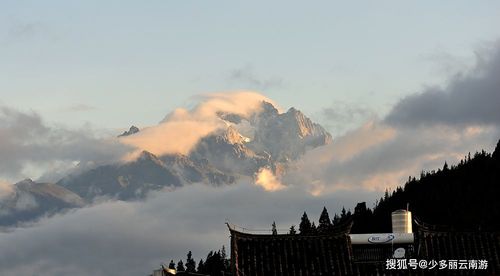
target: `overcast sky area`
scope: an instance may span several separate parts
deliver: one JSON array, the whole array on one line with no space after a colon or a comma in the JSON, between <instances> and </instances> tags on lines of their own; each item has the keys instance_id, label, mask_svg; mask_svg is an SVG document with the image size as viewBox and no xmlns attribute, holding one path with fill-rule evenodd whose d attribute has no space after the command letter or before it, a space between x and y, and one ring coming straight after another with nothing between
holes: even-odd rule
<instances>
[{"instance_id":1,"label":"overcast sky area","mask_svg":"<svg viewBox=\"0 0 500 276\"><path fill-rule=\"evenodd\" d=\"M397 1L354 3L323 1L314 5L293 1L149 1L142 3L127 1L6 1L0 5L0 199L11 190L9 185L27 177L55 181L66 174L78 162L115 163L132 147L113 138L133 124L141 128L156 125L177 107L190 108L207 102L199 94L248 90L273 101L284 110L294 106L325 127L333 135L333 143L310 151L292 165L293 169L276 179L285 188L274 192L265 191L250 179L242 179L235 185L216 188L195 184L170 192L155 193L142 202L111 201L41 220L37 225L0 234L0 275L147 275L162 262L185 257L186 250L192 250L196 260L229 241L225 220L249 228L269 228L274 220L282 230L298 223L303 210L316 222L324 205L332 215L344 206L352 209L357 202L367 201L370 208L385 189L402 185L409 175L418 176L421 171L441 168L444 162L455 164L468 153L483 149L493 151L500 134L500 1L420 1L412 3ZM200 114L189 117L199 120Z\"/></svg>"}]
</instances>

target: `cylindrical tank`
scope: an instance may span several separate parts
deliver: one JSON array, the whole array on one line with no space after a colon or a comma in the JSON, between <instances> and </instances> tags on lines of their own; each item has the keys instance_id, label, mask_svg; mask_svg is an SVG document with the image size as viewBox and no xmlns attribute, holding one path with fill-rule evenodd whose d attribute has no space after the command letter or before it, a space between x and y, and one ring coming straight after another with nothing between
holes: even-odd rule
<instances>
[{"instance_id":1,"label":"cylindrical tank","mask_svg":"<svg viewBox=\"0 0 500 276\"><path fill-rule=\"evenodd\" d=\"M412 233L412 219L411 212L406 210L400 209L402 210L397 210L393 212L392 213L392 232L395 233Z\"/></svg>"}]
</instances>

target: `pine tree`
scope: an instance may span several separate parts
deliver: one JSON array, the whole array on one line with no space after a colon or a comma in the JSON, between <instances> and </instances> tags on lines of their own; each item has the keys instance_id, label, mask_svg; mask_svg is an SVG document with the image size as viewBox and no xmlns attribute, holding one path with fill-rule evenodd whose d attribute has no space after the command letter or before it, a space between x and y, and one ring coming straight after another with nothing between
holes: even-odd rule
<instances>
[{"instance_id":1,"label":"pine tree","mask_svg":"<svg viewBox=\"0 0 500 276\"><path fill-rule=\"evenodd\" d=\"M297 233L295 227L295 225L293 225L290 227L289 234L291 235L295 235Z\"/></svg>"},{"instance_id":2,"label":"pine tree","mask_svg":"<svg viewBox=\"0 0 500 276\"><path fill-rule=\"evenodd\" d=\"M302 217L299 226L299 230L300 234L305 235L309 234L311 231L311 223L307 215L305 211Z\"/></svg>"},{"instance_id":3,"label":"pine tree","mask_svg":"<svg viewBox=\"0 0 500 276\"><path fill-rule=\"evenodd\" d=\"M276 225L275 221L273 221L272 228L272 235L277 235L277 232Z\"/></svg>"},{"instance_id":4,"label":"pine tree","mask_svg":"<svg viewBox=\"0 0 500 276\"><path fill-rule=\"evenodd\" d=\"M318 232L323 233L325 233L332 229L332 224L327 210L325 206L320 216L319 221L318 228Z\"/></svg>"},{"instance_id":5,"label":"pine tree","mask_svg":"<svg viewBox=\"0 0 500 276\"><path fill-rule=\"evenodd\" d=\"M185 268L183 263L182 260L179 260L178 264L177 265L177 269L176 267L177 272L181 272L185 271Z\"/></svg>"},{"instance_id":6,"label":"pine tree","mask_svg":"<svg viewBox=\"0 0 500 276\"><path fill-rule=\"evenodd\" d=\"M221 249L221 257L222 259L226 259L227 255L226 257L226 252L224 244Z\"/></svg>"},{"instance_id":7,"label":"pine tree","mask_svg":"<svg viewBox=\"0 0 500 276\"><path fill-rule=\"evenodd\" d=\"M318 232L317 228L315 224L315 222L313 222L311 226L310 234L313 235L317 234Z\"/></svg>"},{"instance_id":8,"label":"pine tree","mask_svg":"<svg viewBox=\"0 0 500 276\"><path fill-rule=\"evenodd\" d=\"M341 223L345 222L348 216L347 212L346 211L344 206L341 211L340 220ZM389 196L388 197L388 193L386 189L386 197L385 195L386 199L383 201L385 202Z\"/></svg>"},{"instance_id":9,"label":"pine tree","mask_svg":"<svg viewBox=\"0 0 500 276\"><path fill-rule=\"evenodd\" d=\"M225 247L223 244L221 251L221 258L223 262L224 266L224 271L230 272L230 261L227 257Z\"/></svg>"},{"instance_id":10,"label":"pine tree","mask_svg":"<svg viewBox=\"0 0 500 276\"><path fill-rule=\"evenodd\" d=\"M205 270L203 259L200 259L200 262L198 264L197 271L198 273L202 273L206 271Z\"/></svg>"},{"instance_id":11,"label":"pine tree","mask_svg":"<svg viewBox=\"0 0 500 276\"><path fill-rule=\"evenodd\" d=\"M186 264L186 271L189 272L196 272L196 263L194 259L192 257L192 253L190 250L187 255Z\"/></svg>"},{"instance_id":12,"label":"pine tree","mask_svg":"<svg viewBox=\"0 0 500 276\"><path fill-rule=\"evenodd\" d=\"M204 271L197 271L199 272L211 275L222 275L222 271L228 272L228 269L226 269L224 259L223 261L221 250L218 250L220 251L214 253L214 252L210 251L204 263Z\"/></svg>"},{"instance_id":13,"label":"pine tree","mask_svg":"<svg viewBox=\"0 0 500 276\"><path fill-rule=\"evenodd\" d=\"M492 152L492 156L493 160L497 160L500 161L500 140L499 140L493 153Z\"/></svg>"},{"instance_id":14,"label":"pine tree","mask_svg":"<svg viewBox=\"0 0 500 276\"><path fill-rule=\"evenodd\" d=\"M332 221L333 226L334 225L338 225L340 222L340 216L339 218L338 214L335 213L334 218Z\"/></svg>"},{"instance_id":15,"label":"pine tree","mask_svg":"<svg viewBox=\"0 0 500 276\"><path fill-rule=\"evenodd\" d=\"M366 207L366 202L360 202L355 206L353 218L354 222L352 226L351 233L370 233L370 231L373 231L374 227L372 220L373 220L372 216L373 216L371 209ZM399 188L395 190L397 195L404 193L402 189L398 187ZM395 195L391 196L394 197Z\"/></svg>"},{"instance_id":16,"label":"pine tree","mask_svg":"<svg viewBox=\"0 0 500 276\"><path fill-rule=\"evenodd\" d=\"M386 187L384 194L384 200L386 201L389 197L389 191Z\"/></svg>"}]
</instances>

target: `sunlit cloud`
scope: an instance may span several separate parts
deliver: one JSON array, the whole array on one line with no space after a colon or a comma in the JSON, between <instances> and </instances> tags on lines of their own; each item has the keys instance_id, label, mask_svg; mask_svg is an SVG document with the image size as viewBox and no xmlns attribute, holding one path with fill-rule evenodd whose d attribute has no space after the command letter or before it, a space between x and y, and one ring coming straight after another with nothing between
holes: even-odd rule
<instances>
[{"instance_id":1,"label":"sunlit cloud","mask_svg":"<svg viewBox=\"0 0 500 276\"><path fill-rule=\"evenodd\" d=\"M200 103L191 110L183 108L176 109L168 115L158 125L145 128L135 135L119 138L122 143L135 147L140 151L145 150L157 155L177 153L186 154L192 149L201 138L219 129L226 127L226 124L218 116L219 112L237 114L245 117L259 110L262 101L273 103L272 100L256 92L241 91L230 93L216 93L199 95ZM130 159L130 155L125 159Z\"/></svg>"},{"instance_id":2,"label":"sunlit cloud","mask_svg":"<svg viewBox=\"0 0 500 276\"><path fill-rule=\"evenodd\" d=\"M255 184L263 188L264 188L264 190L272 192L281 190L287 187L283 185L275 174L270 169L266 168L260 168L260 170L256 173L255 180Z\"/></svg>"},{"instance_id":3,"label":"sunlit cloud","mask_svg":"<svg viewBox=\"0 0 500 276\"><path fill-rule=\"evenodd\" d=\"M355 190L382 191L403 185L409 176L419 177L421 170L436 170L442 167L445 161L449 164L456 164L470 152L483 149L491 151L500 136L500 132L496 127L473 126L462 128L441 125L437 126L406 128L400 128L389 126L381 121L368 123L335 139L333 143L307 152L302 159L291 165L291 169L286 172L281 181L286 185L301 185L305 183L310 187L305 190L314 195L334 193L343 190Z\"/></svg>"},{"instance_id":4,"label":"sunlit cloud","mask_svg":"<svg viewBox=\"0 0 500 276\"><path fill-rule=\"evenodd\" d=\"M2 180L0 178L0 200L10 195L14 190L14 189L11 183L7 182L8 181Z\"/></svg>"}]
</instances>

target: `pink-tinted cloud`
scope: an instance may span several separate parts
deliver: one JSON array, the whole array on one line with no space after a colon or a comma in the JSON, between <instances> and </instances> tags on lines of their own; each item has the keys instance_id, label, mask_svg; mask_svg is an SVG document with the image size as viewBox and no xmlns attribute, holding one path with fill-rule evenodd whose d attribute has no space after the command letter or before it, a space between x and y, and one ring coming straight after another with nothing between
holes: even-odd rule
<instances>
[{"instance_id":1,"label":"pink-tinted cloud","mask_svg":"<svg viewBox=\"0 0 500 276\"><path fill-rule=\"evenodd\" d=\"M187 154L196 144L200 139L210 133L226 126L224 122L216 115L220 112L237 114L245 117L258 110L262 101L267 101L272 103L272 100L256 92L241 91L230 93L217 93L207 94L199 96L200 102L197 106L190 110L182 108L178 108L171 113L159 124L155 126L145 128L137 134L121 138L122 143L135 147L140 151L146 150L157 155L173 153L178 153Z\"/></svg>"},{"instance_id":2,"label":"pink-tinted cloud","mask_svg":"<svg viewBox=\"0 0 500 276\"><path fill-rule=\"evenodd\" d=\"M255 184L261 187L266 191L272 192L281 190L287 187L280 182L280 180L270 169L266 168L261 168L257 173L255 177Z\"/></svg>"}]
</instances>

